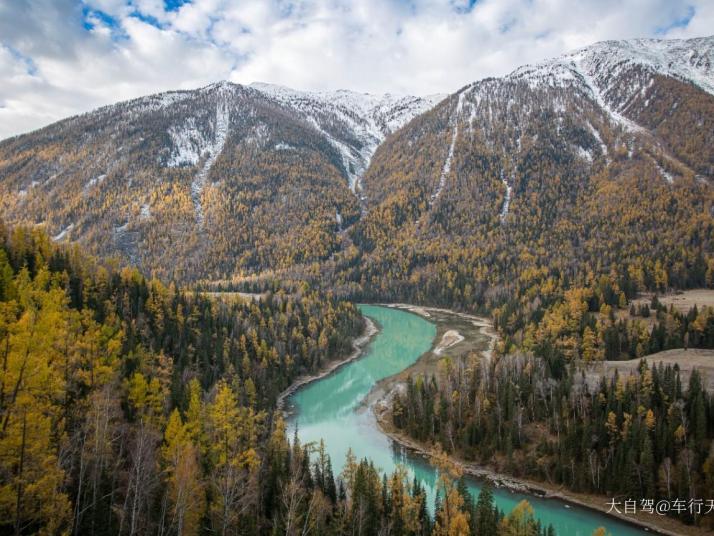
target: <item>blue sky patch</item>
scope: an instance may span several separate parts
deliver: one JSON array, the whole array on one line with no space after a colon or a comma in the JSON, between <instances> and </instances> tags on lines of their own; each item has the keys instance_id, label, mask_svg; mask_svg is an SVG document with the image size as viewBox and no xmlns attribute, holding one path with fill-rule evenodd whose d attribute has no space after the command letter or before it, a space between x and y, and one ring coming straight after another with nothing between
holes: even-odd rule
<instances>
[{"instance_id":1,"label":"blue sky patch","mask_svg":"<svg viewBox=\"0 0 714 536\"><path fill-rule=\"evenodd\" d=\"M164 0L164 4L166 11L174 11L178 10L181 6L185 4L190 3L190 0Z\"/></svg>"},{"instance_id":2,"label":"blue sky patch","mask_svg":"<svg viewBox=\"0 0 714 536\"><path fill-rule=\"evenodd\" d=\"M674 29L687 27L689 23L695 15L696 11L694 6L688 6L687 11L685 15L679 18L674 20L668 24L664 26L659 27L654 30L657 35L665 35L670 31Z\"/></svg>"},{"instance_id":3,"label":"blue sky patch","mask_svg":"<svg viewBox=\"0 0 714 536\"><path fill-rule=\"evenodd\" d=\"M102 11L93 9L85 5L82 9L83 25L86 30L92 30L96 25L96 20L113 29L121 27L120 26L119 22L113 17Z\"/></svg>"},{"instance_id":4,"label":"blue sky patch","mask_svg":"<svg viewBox=\"0 0 714 536\"><path fill-rule=\"evenodd\" d=\"M136 10L131 13L131 16L136 18L147 24L148 24L157 28L162 28L161 23L154 17L150 15L145 14L138 10Z\"/></svg>"},{"instance_id":5,"label":"blue sky patch","mask_svg":"<svg viewBox=\"0 0 714 536\"><path fill-rule=\"evenodd\" d=\"M461 1L455 2L452 0L452 5L457 12L463 14L471 12L476 4L478 0L473 0Z\"/></svg>"},{"instance_id":6,"label":"blue sky patch","mask_svg":"<svg viewBox=\"0 0 714 536\"><path fill-rule=\"evenodd\" d=\"M25 65L26 71L30 76L34 76L38 73L38 69L32 58L24 54L12 46L7 44L2 44L10 53L15 59L19 61Z\"/></svg>"}]
</instances>

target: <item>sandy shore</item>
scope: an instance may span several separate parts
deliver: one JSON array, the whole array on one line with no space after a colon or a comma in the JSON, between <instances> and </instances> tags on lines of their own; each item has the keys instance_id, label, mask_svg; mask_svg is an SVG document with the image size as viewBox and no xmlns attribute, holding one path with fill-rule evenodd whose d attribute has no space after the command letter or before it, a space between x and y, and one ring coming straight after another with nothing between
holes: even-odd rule
<instances>
[{"instance_id":1,"label":"sandy shore","mask_svg":"<svg viewBox=\"0 0 714 536\"><path fill-rule=\"evenodd\" d=\"M464 340L464 336L460 334L457 330L449 330L444 333L439 343L433 350L434 354L441 355L443 351L455 345Z\"/></svg>"},{"instance_id":2,"label":"sandy shore","mask_svg":"<svg viewBox=\"0 0 714 536\"><path fill-rule=\"evenodd\" d=\"M490 341L488 349L480 353L485 357L491 359L495 345L498 339L498 335L493 328L492 322L487 318L441 308L417 306L401 303L395 303L391 304L379 304L388 307L403 309L427 318L433 318L430 312L437 312L450 315L469 320L475 326L481 328L481 333L489 337Z\"/></svg>"},{"instance_id":3,"label":"sandy shore","mask_svg":"<svg viewBox=\"0 0 714 536\"><path fill-rule=\"evenodd\" d=\"M365 316L365 328L361 336L352 341L353 352L343 359L331 362L317 373L310 375L304 375L299 377L285 390L279 396L276 403L277 410L284 410L285 400L297 390L301 387L309 383L320 379L332 373L341 367L360 357L364 348L378 331L377 326L369 318Z\"/></svg>"}]
</instances>

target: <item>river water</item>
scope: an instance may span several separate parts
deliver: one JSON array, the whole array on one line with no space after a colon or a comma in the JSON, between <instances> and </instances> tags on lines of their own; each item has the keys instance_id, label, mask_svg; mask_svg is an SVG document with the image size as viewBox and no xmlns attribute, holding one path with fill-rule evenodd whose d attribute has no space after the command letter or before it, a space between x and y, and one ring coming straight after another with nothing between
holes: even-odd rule
<instances>
[{"instance_id":1,"label":"river water","mask_svg":"<svg viewBox=\"0 0 714 536\"><path fill-rule=\"evenodd\" d=\"M368 305L360 305L361 312L379 324L380 331L365 349L362 357L340 368L336 372L300 388L288 401L291 414L288 420L290 434L296 424L301 443L324 441L332 462L335 476L342 471L348 449L352 449L357 459L368 458L381 470L391 473L398 464L403 464L422 481L427 491L430 505L433 509L436 470L423 458L400 447L380 431L373 412L359 404L379 380L397 373L411 365L425 352L431 348L436 332L436 325L419 316L399 309ZM495 488L494 493L496 504L507 514L521 499L527 499L533 507L537 518L545 525L552 524L559 536L590 536L596 528L603 526L614 536L643 535L645 531L602 514L555 499L544 499L537 496ZM477 497L481 484L477 479L467 479L472 496Z\"/></svg>"}]
</instances>

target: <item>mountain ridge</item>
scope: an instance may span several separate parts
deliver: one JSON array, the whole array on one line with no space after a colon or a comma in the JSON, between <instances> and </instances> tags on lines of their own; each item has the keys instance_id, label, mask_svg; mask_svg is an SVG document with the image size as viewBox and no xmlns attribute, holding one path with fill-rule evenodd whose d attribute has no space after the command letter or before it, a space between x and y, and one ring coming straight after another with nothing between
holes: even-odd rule
<instances>
[{"instance_id":1,"label":"mountain ridge","mask_svg":"<svg viewBox=\"0 0 714 536\"><path fill-rule=\"evenodd\" d=\"M59 240L82 240L98 255L116 254L166 277L233 272L236 254L242 257L239 265L254 268L329 257L339 245L338 229L355 221L360 215L359 180L376 148L390 132L432 104L417 97L377 96L340 92L340 99L290 90L276 95L275 86L256 88L223 81L194 90L165 92L111 105L55 123L35 132L0 142L1 208L8 221L47 225L49 234ZM218 259L218 272L205 271L199 266L205 256ZM163 243L152 256L146 241ZM309 236L321 246L310 253ZM363 102L359 107L350 106L349 102Z\"/></svg>"},{"instance_id":2,"label":"mountain ridge","mask_svg":"<svg viewBox=\"0 0 714 536\"><path fill-rule=\"evenodd\" d=\"M363 179L370 209L351 233L360 253L346 258L343 265L345 287L358 280L367 298L488 309L503 307L540 310L532 300L544 278L554 288L616 273L623 288L631 286L630 273L640 273L640 288L652 290L652 280L669 281L675 288L704 283L703 269L693 278L683 266L711 264L714 221L712 182L714 175L714 96L694 84L643 68L638 62L618 62L618 71L578 72L560 57L538 68L524 67L502 78L487 78L467 85L387 139L377 152ZM593 65L603 64L598 55L609 47L599 45L591 50ZM710 51L711 38L692 42ZM686 50L687 42L676 44L677 50ZM511 300L525 300L517 307Z\"/></svg>"},{"instance_id":3,"label":"mountain ridge","mask_svg":"<svg viewBox=\"0 0 714 536\"><path fill-rule=\"evenodd\" d=\"M480 222L502 226L519 218L520 202L528 190L551 180L543 171L524 173L524 166L555 165L552 173L566 173L572 183L562 196L576 195L594 175L622 164L620 153L648 161L647 166L669 184L688 174L708 183L714 170L711 90L714 37L678 41L648 40L601 42L534 65L523 66L502 77L480 79L443 98L369 94L343 90L313 93L260 82L245 86L224 80L195 90L171 91L118 103L0 142L1 209L10 223L44 224L57 240L83 241L97 254L115 254L167 278L208 279L292 268L296 264L323 262L351 244L344 230L368 217L357 236L369 225L369 214L386 210L399 191L410 199L398 219L415 224L418 236L478 232ZM473 214L472 222L460 229L440 224L447 211Z\"/></svg>"}]
</instances>

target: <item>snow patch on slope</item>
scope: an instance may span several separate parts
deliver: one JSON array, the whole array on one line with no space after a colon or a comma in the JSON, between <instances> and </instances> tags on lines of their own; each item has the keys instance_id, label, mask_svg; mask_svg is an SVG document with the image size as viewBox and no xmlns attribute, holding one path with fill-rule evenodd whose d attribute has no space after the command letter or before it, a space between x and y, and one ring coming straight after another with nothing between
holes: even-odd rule
<instances>
[{"instance_id":1,"label":"snow patch on slope","mask_svg":"<svg viewBox=\"0 0 714 536\"><path fill-rule=\"evenodd\" d=\"M89 180L85 185L83 189L84 196L95 186L100 185L104 181L107 175L106 174L102 174Z\"/></svg>"},{"instance_id":2,"label":"snow patch on slope","mask_svg":"<svg viewBox=\"0 0 714 536\"><path fill-rule=\"evenodd\" d=\"M455 111L451 118L451 122L453 126L451 142L448 151L441 173L436 191L431 195L430 202L430 206L433 206L440 196L442 192L451 169L451 164L453 157L456 143L458 136L458 125L459 117L463 108L464 97L467 91L463 91L458 95L458 99Z\"/></svg>"},{"instance_id":3,"label":"snow patch on slope","mask_svg":"<svg viewBox=\"0 0 714 536\"><path fill-rule=\"evenodd\" d=\"M551 60L535 65L528 65L518 69L506 77L507 80L519 80L525 82L531 90L543 89L547 87L554 88L564 88L581 87L601 109L605 111L614 123L621 126L627 130L635 132L642 130L639 126L625 117L611 106L604 97L602 89L585 63L586 59L584 51L564 57ZM554 110L563 112L564 110L558 110L557 102Z\"/></svg>"},{"instance_id":4,"label":"snow patch on slope","mask_svg":"<svg viewBox=\"0 0 714 536\"><path fill-rule=\"evenodd\" d=\"M171 91L169 92L162 93L155 95L143 97L137 100L143 111L154 111L159 110L186 99L191 96L191 92L187 91Z\"/></svg>"},{"instance_id":5,"label":"snow patch on slope","mask_svg":"<svg viewBox=\"0 0 714 536\"><path fill-rule=\"evenodd\" d=\"M512 195L512 187L506 179L503 171L501 171L501 180L505 188L505 195L503 205L500 212L500 218L501 222L504 222L509 211L510 204Z\"/></svg>"},{"instance_id":6,"label":"snow patch on slope","mask_svg":"<svg viewBox=\"0 0 714 536\"><path fill-rule=\"evenodd\" d=\"M587 120L586 125L592 134L599 144L603 155L605 157L608 153L607 145L603 141L601 136L598 130Z\"/></svg>"},{"instance_id":7,"label":"snow patch on slope","mask_svg":"<svg viewBox=\"0 0 714 536\"><path fill-rule=\"evenodd\" d=\"M62 240L72 231L74 227L74 223L71 223L60 231L59 233L51 237L52 241L57 242Z\"/></svg>"},{"instance_id":8,"label":"snow patch on slope","mask_svg":"<svg viewBox=\"0 0 714 536\"><path fill-rule=\"evenodd\" d=\"M430 109L438 102L443 99L444 95L434 95L422 98L418 97L387 94L379 95L342 90L327 92L317 92L299 91L277 85L261 83L252 83L251 87L273 100L295 111L318 130L338 152L351 190L358 195L361 190L361 178L368 166L377 148L387 136L400 128L416 116Z\"/></svg>"},{"instance_id":9,"label":"snow patch on slope","mask_svg":"<svg viewBox=\"0 0 714 536\"><path fill-rule=\"evenodd\" d=\"M191 193L196 219L199 226L203 226L204 218L204 213L202 205L202 194L210 171L213 165L222 151L226 140L230 119L229 111L225 102L220 101L217 105L215 122L214 137L212 141L206 149L208 156L203 165L192 181L191 188Z\"/></svg>"},{"instance_id":10,"label":"snow patch on slope","mask_svg":"<svg viewBox=\"0 0 714 536\"><path fill-rule=\"evenodd\" d=\"M695 84L705 91L714 94L714 36L700 38L680 40L639 39L601 42L574 52L565 57L581 58L581 65L593 75L597 73L601 76L611 78L634 66L644 67L650 71L662 74Z\"/></svg>"},{"instance_id":11,"label":"snow patch on slope","mask_svg":"<svg viewBox=\"0 0 714 536\"><path fill-rule=\"evenodd\" d=\"M170 127L168 132L172 142L173 150L167 162L168 167L194 166L198 163L205 150L209 147L210 143L196 125L196 117L188 117L183 125Z\"/></svg>"},{"instance_id":12,"label":"snow patch on slope","mask_svg":"<svg viewBox=\"0 0 714 536\"><path fill-rule=\"evenodd\" d=\"M526 83L532 91L545 87L562 88L570 87L578 82L577 73L570 65L566 64L558 59L537 64L521 66L505 78L512 80L520 80Z\"/></svg>"},{"instance_id":13,"label":"snow patch on slope","mask_svg":"<svg viewBox=\"0 0 714 536\"><path fill-rule=\"evenodd\" d=\"M576 55L572 56L579 74L583 79L590 91L593 99L603 110L607 112L611 119L617 124L632 132L640 132L644 130L641 127L618 112L604 98L601 90L593 75L584 65L586 59L584 55Z\"/></svg>"},{"instance_id":14,"label":"snow patch on slope","mask_svg":"<svg viewBox=\"0 0 714 536\"><path fill-rule=\"evenodd\" d=\"M670 184L674 184L674 176L670 173L666 171L663 167L658 164L657 166L658 170L663 178Z\"/></svg>"}]
</instances>

